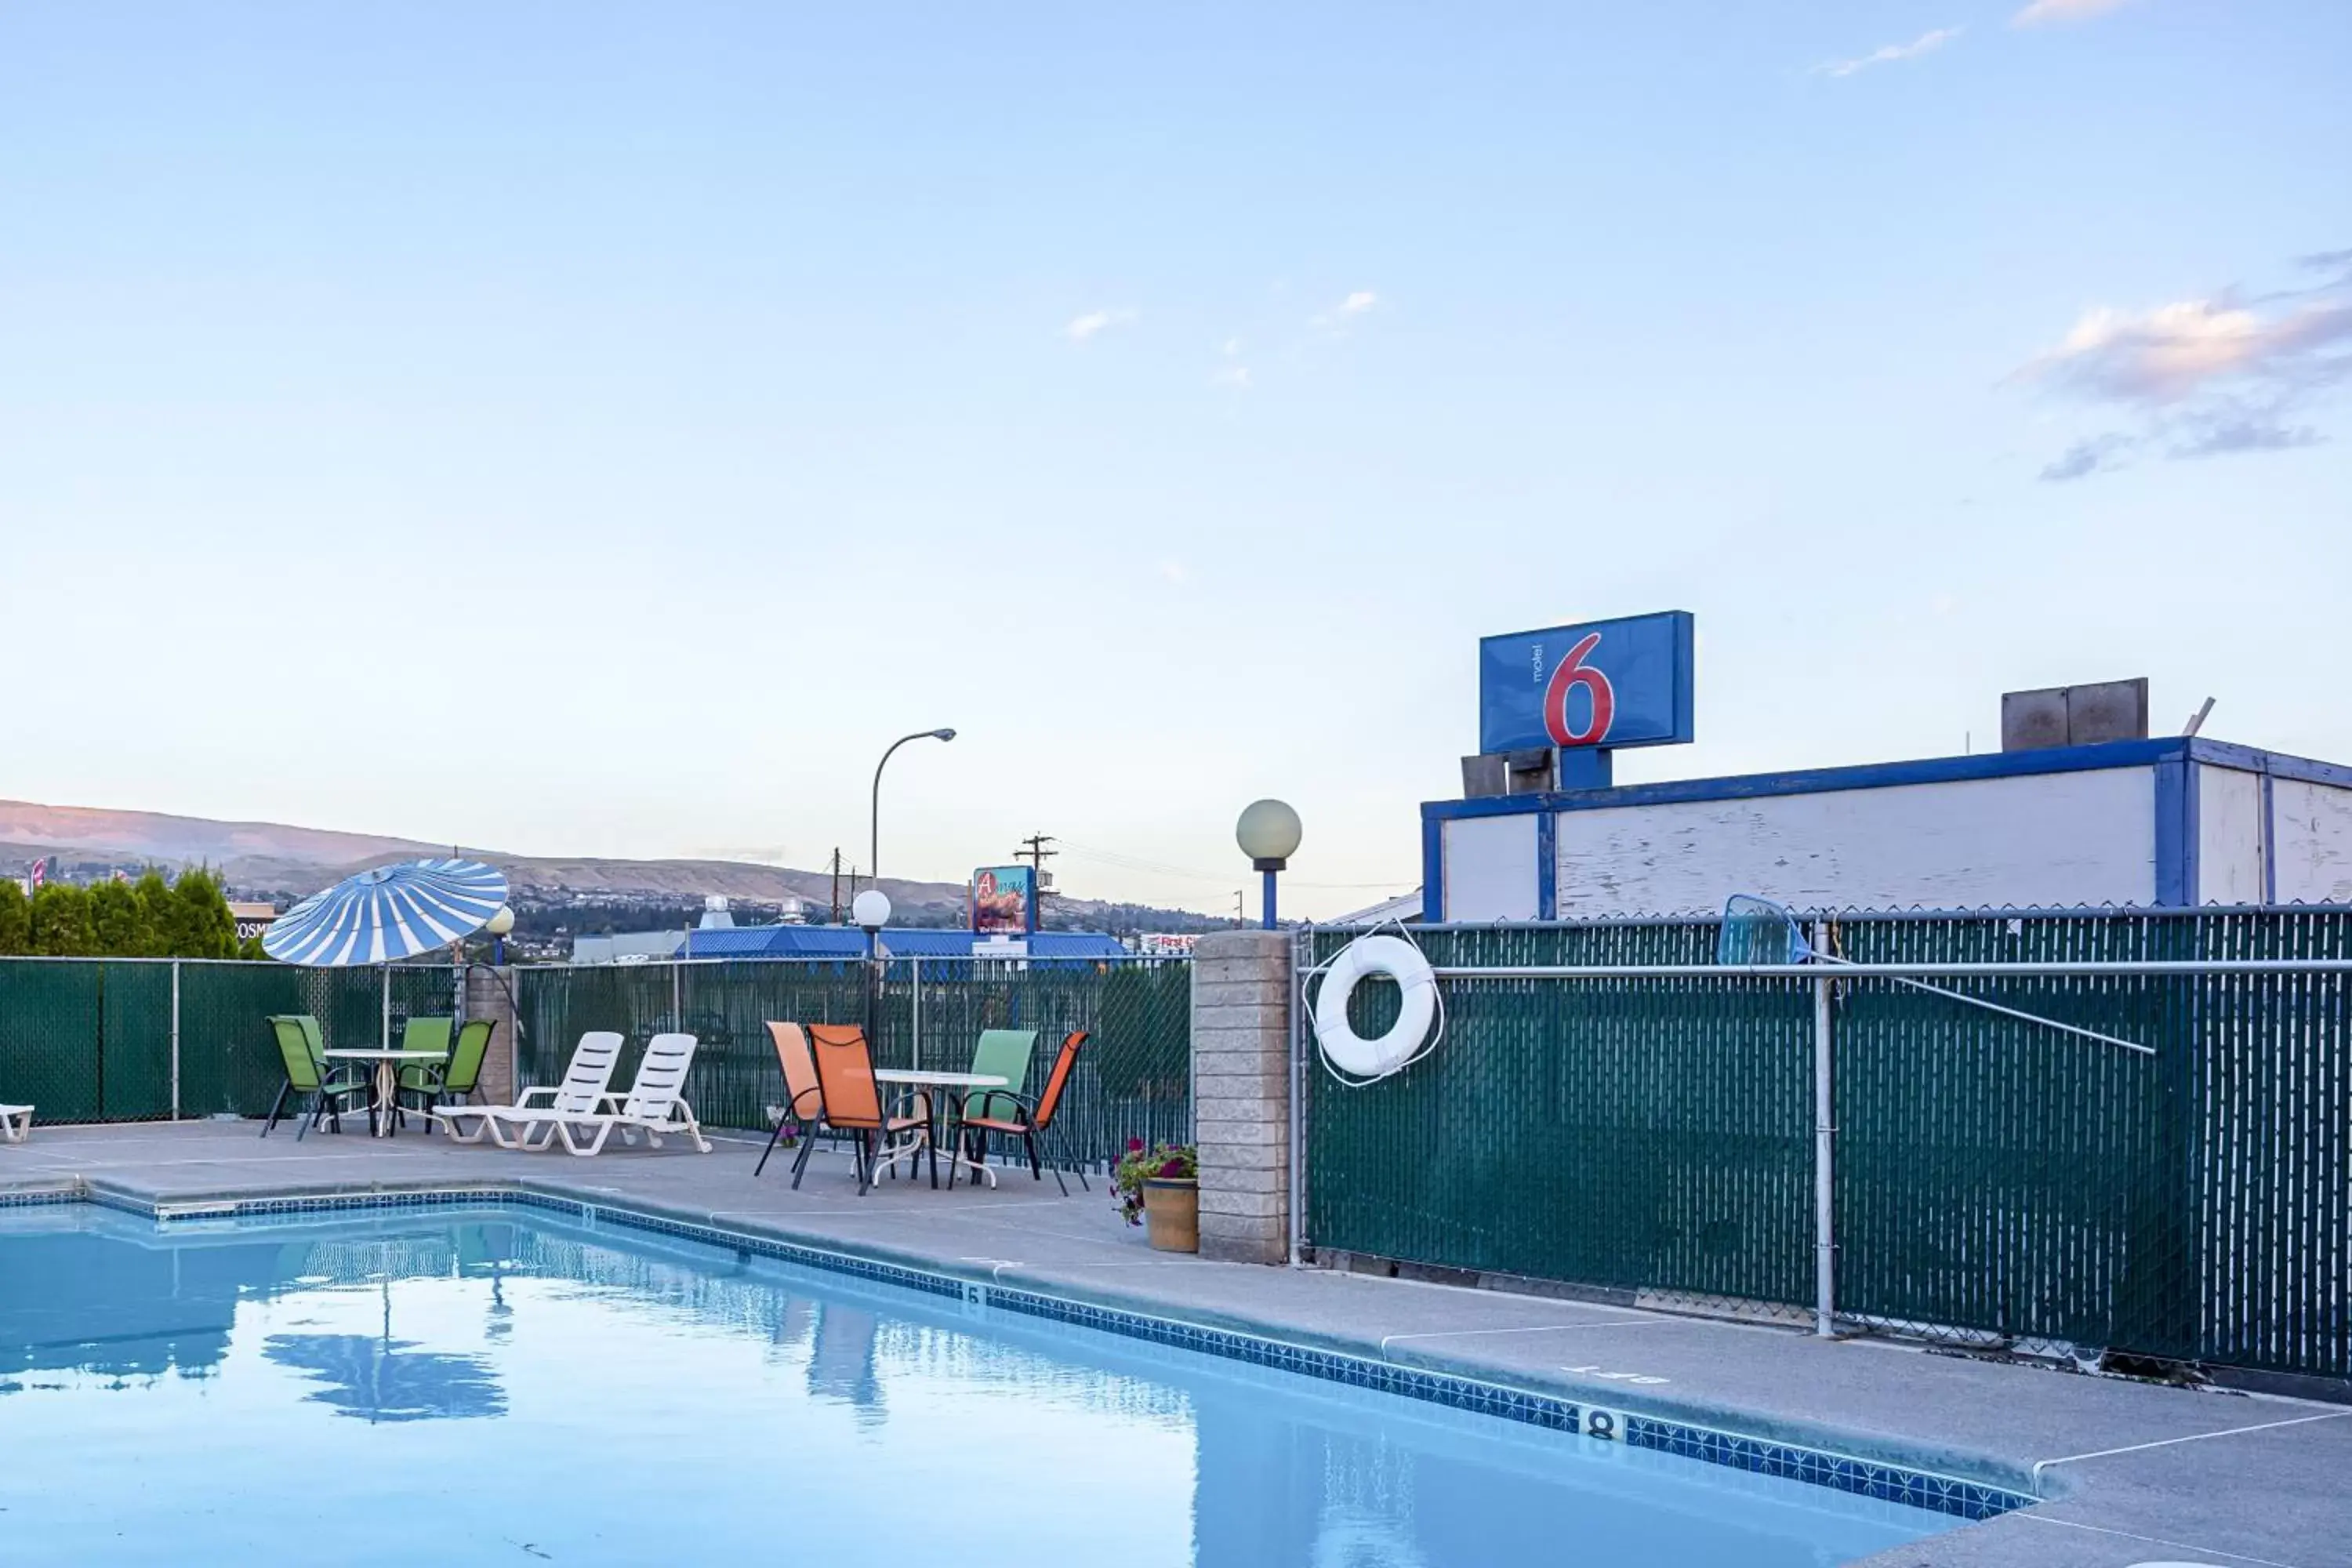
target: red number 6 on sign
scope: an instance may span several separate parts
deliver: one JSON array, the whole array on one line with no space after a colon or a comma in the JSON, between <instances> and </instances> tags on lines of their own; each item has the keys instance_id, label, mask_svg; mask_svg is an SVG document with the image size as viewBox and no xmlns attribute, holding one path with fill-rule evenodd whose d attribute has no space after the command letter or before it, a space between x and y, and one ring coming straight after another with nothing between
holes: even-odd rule
<instances>
[{"instance_id":1,"label":"red number 6 on sign","mask_svg":"<svg viewBox=\"0 0 2352 1568\"><path fill-rule=\"evenodd\" d=\"M1600 643L1602 634L1593 631L1575 644L1552 672L1544 695L1544 721L1548 733L1556 744L1566 746L1590 745L1605 740L1613 718L1614 692L1604 672L1582 663ZM1583 729L1571 730L1568 714L1568 696L1572 686L1584 686L1590 698L1590 712Z\"/></svg>"}]
</instances>

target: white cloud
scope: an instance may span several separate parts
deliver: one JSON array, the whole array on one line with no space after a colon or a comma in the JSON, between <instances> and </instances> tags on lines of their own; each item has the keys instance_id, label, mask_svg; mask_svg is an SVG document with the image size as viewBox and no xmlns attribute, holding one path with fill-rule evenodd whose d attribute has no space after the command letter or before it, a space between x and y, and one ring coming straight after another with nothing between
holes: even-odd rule
<instances>
[{"instance_id":1,"label":"white cloud","mask_svg":"<svg viewBox=\"0 0 2352 1568\"><path fill-rule=\"evenodd\" d=\"M1231 337L1224 341L1220 351L1223 356L1230 359L1239 356L1244 347L1243 340L1238 337Z\"/></svg>"},{"instance_id":2,"label":"white cloud","mask_svg":"<svg viewBox=\"0 0 2352 1568\"><path fill-rule=\"evenodd\" d=\"M1155 571L1161 579L1172 586L1185 586L1191 582L1192 574L1190 569L1183 562L1171 558L1163 558L1155 563Z\"/></svg>"},{"instance_id":3,"label":"white cloud","mask_svg":"<svg viewBox=\"0 0 2352 1568\"><path fill-rule=\"evenodd\" d=\"M1222 367L1214 373L1212 378L1213 383L1239 390L1246 390L1252 385L1252 375L1249 367L1237 363Z\"/></svg>"},{"instance_id":4,"label":"white cloud","mask_svg":"<svg viewBox=\"0 0 2352 1568\"><path fill-rule=\"evenodd\" d=\"M1102 308L1084 313L1071 320L1062 330L1062 335L1077 343L1086 343L1108 329L1130 322L1137 319L1138 311L1129 308Z\"/></svg>"},{"instance_id":5,"label":"white cloud","mask_svg":"<svg viewBox=\"0 0 2352 1568\"><path fill-rule=\"evenodd\" d=\"M2233 290L2136 311L2100 307L2085 311L2055 346L2020 369L2017 377L2126 417L2132 428L2095 434L2077 442L2042 471L2044 479L2065 480L2121 466L2134 451L2156 446L2174 458L2289 449L2322 441L2318 429L2289 418L2352 383L2352 253L2332 252L2301 258L2303 267L2329 275L2314 286L2247 298Z\"/></svg>"},{"instance_id":6,"label":"white cloud","mask_svg":"<svg viewBox=\"0 0 2352 1568\"><path fill-rule=\"evenodd\" d=\"M2084 396L2152 406L2182 404L2233 381L2300 383L2340 379L2347 362L2332 351L2339 344L2352 348L2352 299L2320 299L2270 317L2216 299L2180 300L2137 314L2102 307L2085 311L2057 346L2026 367L2028 374Z\"/></svg>"},{"instance_id":7,"label":"white cloud","mask_svg":"<svg viewBox=\"0 0 2352 1568\"><path fill-rule=\"evenodd\" d=\"M2049 23L2084 20L2111 12L2129 4L2132 0L2032 0L2011 19L2012 26L2032 26Z\"/></svg>"},{"instance_id":8,"label":"white cloud","mask_svg":"<svg viewBox=\"0 0 2352 1568\"><path fill-rule=\"evenodd\" d=\"M1908 44L1885 46L1864 56L1828 62L1814 68L1816 72L1836 78L1843 78L1878 65L1915 59L1941 48L1957 39L1963 30L1960 26L1931 29Z\"/></svg>"},{"instance_id":9,"label":"white cloud","mask_svg":"<svg viewBox=\"0 0 2352 1568\"><path fill-rule=\"evenodd\" d=\"M1355 321L1370 315L1381 307L1381 298L1373 289L1359 289L1349 293L1331 308L1310 318L1309 326L1336 334L1342 332Z\"/></svg>"}]
</instances>

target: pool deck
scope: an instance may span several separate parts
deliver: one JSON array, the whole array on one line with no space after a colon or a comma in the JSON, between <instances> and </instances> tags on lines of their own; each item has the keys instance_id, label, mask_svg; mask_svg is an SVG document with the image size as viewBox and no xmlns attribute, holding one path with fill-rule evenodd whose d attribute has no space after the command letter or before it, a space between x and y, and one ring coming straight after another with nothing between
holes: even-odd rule
<instances>
[{"instance_id":1,"label":"pool deck","mask_svg":"<svg viewBox=\"0 0 2352 1568\"><path fill-rule=\"evenodd\" d=\"M511 1184L1046 1292L1574 1396L1592 1404L1956 1474L2049 1497L2040 1507L1947 1532L1867 1560L1875 1568L2113 1568L2179 1563L2304 1568L2352 1563L2352 1405L2167 1387L1990 1362L1864 1339L1822 1342L1800 1331L1334 1272L1216 1263L1152 1251L1116 1216L1099 1177L1091 1194L1009 1174L999 1192L891 1182L858 1198L845 1156L819 1152L800 1193L791 1191L784 1152L754 1182L759 1144L719 1135L709 1156L671 1139L662 1151L610 1148L593 1160L457 1144L412 1131L385 1141L314 1133L298 1144L289 1125L263 1141L251 1121L37 1129L30 1143L0 1148L0 1192L81 1184L157 1204L358 1190Z\"/></svg>"}]
</instances>

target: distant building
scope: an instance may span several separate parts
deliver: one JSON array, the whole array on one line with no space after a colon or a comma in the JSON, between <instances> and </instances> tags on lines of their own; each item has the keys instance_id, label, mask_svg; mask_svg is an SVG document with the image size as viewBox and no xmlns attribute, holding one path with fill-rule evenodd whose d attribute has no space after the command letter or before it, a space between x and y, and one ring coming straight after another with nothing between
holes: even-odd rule
<instances>
[{"instance_id":1,"label":"distant building","mask_svg":"<svg viewBox=\"0 0 2352 1568\"><path fill-rule=\"evenodd\" d=\"M860 958L866 953L866 933L853 926L781 925L696 931L680 956L695 958ZM881 931L878 942L886 956L900 958L968 958L973 956L976 941L984 941L967 930L898 927ZM1128 949L1114 937L1094 932L1039 931L1025 936L1025 956L1032 960L1109 959L1128 956Z\"/></svg>"},{"instance_id":2,"label":"distant building","mask_svg":"<svg viewBox=\"0 0 2352 1568\"><path fill-rule=\"evenodd\" d=\"M1172 957L1190 956L1199 939L1199 933L1142 933L1134 938L1133 951L1143 956Z\"/></svg>"},{"instance_id":3,"label":"distant building","mask_svg":"<svg viewBox=\"0 0 2352 1568\"><path fill-rule=\"evenodd\" d=\"M274 923L278 912L273 904L266 901L232 901L226 905L235 923L237 941L244 942L259 937Z\"/></svg>"},{"instance_id":4,"label":"distant building","mask_svg":"<svg viewBox=\"0 0 2352 1568\"><path fill-rule=\"evenodd\" d=\"M574 936L571 961L576 964L601 964L665 961L677 958L688 938L684 930Z\"/></svg>"}]
</instances>

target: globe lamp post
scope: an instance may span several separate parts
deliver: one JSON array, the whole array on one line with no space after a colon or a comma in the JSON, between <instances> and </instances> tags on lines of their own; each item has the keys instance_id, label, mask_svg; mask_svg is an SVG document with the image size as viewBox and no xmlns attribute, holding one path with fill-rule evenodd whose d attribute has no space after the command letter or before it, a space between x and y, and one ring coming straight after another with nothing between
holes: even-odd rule
<instances>
[{"instance_id":1,"label":"globe lamp post","mask_svg":"<svg viewBox=\"0 0 2352 1568\"><path fill-rule=\"evenodd\" d=\"M483 930L493 938L493 965L503 964L503 944L505 937L512 931L515 924L515 914L510 905L501 905L486 924Z\"/></svg>"},{"instance_id":2,"label":"globe lamp post","mask_svg":"<svg viewBox=\"0 0 2352 1568\"><path fill-rule=\"evenodd\" d=\"M880 964L877 961L879 931L887 924L892 911L891 900L877 888L870 887L857 894L852 904L852 919L865 931L867 960L866 1014L866 1033L869 1047L876 1043L876 1018Z\"/></svg>"},{"instance_id":3,"label":"globe lamp post","mask_svg":"<svg viewBox=\"0 0 2352 1568\"><path fill-rule=\"evenodd\" d=\"M1276 929L1276 874L1286 868L1288 858L1295 853L1302 838L1302 826L1297 812L1285 802L1272 798L1255 801L1243 810L1236 826L1236 839L1240 847L1264 877L1263 929Z\"/></svg>"}]
</instances>

